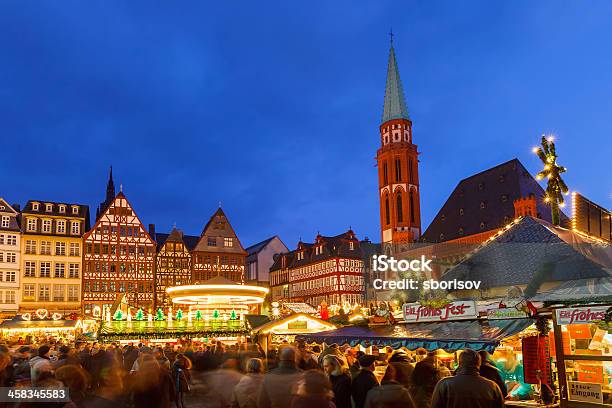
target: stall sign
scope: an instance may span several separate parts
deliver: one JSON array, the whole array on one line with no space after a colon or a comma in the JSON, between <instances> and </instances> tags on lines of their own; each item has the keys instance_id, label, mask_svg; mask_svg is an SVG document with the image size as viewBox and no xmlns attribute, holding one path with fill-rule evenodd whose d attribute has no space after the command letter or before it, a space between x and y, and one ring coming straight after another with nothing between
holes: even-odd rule
<instances>
[{"instance_id":1,"label":"stall sign","mask_svg":"<svg viewBox=\"0 0 612 408\"><path fill-rule=\"evenodd\" d=\"M424 306L418 303L403 304L403 313L405 321L415 322L428 321L444 321L471 318L477 317L476 305L474 301L457 301L448 304L438 309Z\"/></svg>"},{"instance_id":2,"label":"stall sign","mask_svg":"<svg viewBox=\"0 0 612 408\"><path fill-rule=\"evenodd\" d=\"M578 370L577 377L578 381L582 382L591 383L596 383L600 384L603 383L603 366L602 362L597 362L593 361L588 363L578 363Z\"/></svg>"},{"instance_id":3,"label":"stall sign","mask_svg":"<svg viewBox=\"0 0 612 408\"><path fill-rule=\"evenodd\" d=\"M601 384L594 383L580 382L576 382L568 381L568 387L569 391L568 396L570 400L575 401L594 403L603 404L603 397L602 388Z\"/></svg>"},{"instance_id":4,"label":"stall sign","mask_svg":"<svg viewBox=\"0 0 612 408\"><path fill-rule=\"evenodd\" d=\"M605 318L606 312L609 306L596 306L592 307L582 307L561 309L557 309L556 312L557 324L561 325L576 324L592 323L593 321L602 320Z\"/></svg>"},{"instance_id":5,"label":"stall sign","mask_svg":"<svg viewBox=\"0 0 612 408\"><path fill-rule=\"evenodd\" d=\"M515 308L502 308L500 309L491 309L487 310L487 318L491 320L504 319L508 319L523 318L527 317L527 313L523 311L519 310Z\"/></svg>"}]
</instances>

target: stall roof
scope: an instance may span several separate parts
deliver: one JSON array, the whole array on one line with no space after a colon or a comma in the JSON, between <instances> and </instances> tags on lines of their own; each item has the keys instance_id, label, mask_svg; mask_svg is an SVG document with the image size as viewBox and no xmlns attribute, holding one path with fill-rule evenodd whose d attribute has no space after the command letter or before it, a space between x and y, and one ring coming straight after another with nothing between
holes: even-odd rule
<instances>
[{"instance_id":1,"label":"stall roof","mask_svg":"<svg viewBox=\"0 0 612 408\"><path fill-rule=\"evenodd\" d=\"M353 346L367 342L372 345L383 346L390 346L394 348L405 347L412 350L419 348L424 348L431 351L441 349L448 351L460 350L465 348L482 349L492 352L502 339L520 332L533 323L534 319L512 319L486 320L470 320L439 322L411 323L370 327L366 326L352 326L314 334L302 335L297 336L296 340L302 340L309 343L346 344Z\"/></svg>"},{"instance_id":2,"label":"stall roof","mask_svg":"<svg viewBox=\"0 0 612 408\"><path fill-rule=\"evenodd\" d=\"M234 325L220 324L210 324L209 322L199 321L190 322L184 321L173 321L171 325L166 320L162 321L133 321L129 322L125 321L119 321L103 322L98 333L98 337L102 339L128 339L151 338L198 337L228 337L235 336L247 333L246 327L238 322Z\"/></svg>"},{"instance_id":3,"label":"stall roof","mask_svg":"<svg viewBox=\"0 0 612 408\"><path fill-rule=\"evenodd\" d=\"M20 329L55 328L77 328L78 320L23 320L15 319L13 320L6 320L0 323L0 330L9 329L17 330Z\"/></svg>"},{"instance_id":4,"label":"stall roof","mask_svg":"<svg viewBox=\"0 0 612 408\"><path fill-rule=\"evenodd\" d=\"M306 313L297 313L278 320L273 320L256 328L255 331L259 333L290 334L295 334L313 332L320 332L326 330L331 330L335 328L335 325Z\"/></svg>"},{"instance_id":5,"label":"stall roof","mask_svg":"<svg viewBox=\"0 0 612 408\"><path fill-rule=\"evenodd\" d=\"M594 302L612 302L612 276L606 278L586 279L567 281L552 289L538 294L531 298L532 301L571 303Z\"/></svg>"}]
</instances>

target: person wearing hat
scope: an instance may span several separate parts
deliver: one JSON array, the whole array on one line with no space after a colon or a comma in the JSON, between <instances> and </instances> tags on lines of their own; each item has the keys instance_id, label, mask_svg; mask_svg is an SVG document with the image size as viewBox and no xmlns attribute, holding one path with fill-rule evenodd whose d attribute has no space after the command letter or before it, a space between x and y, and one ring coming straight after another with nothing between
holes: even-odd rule
<instances>
[{"instance_id":1,"label":"person wearing hat","mask_svg":"<svg viewBox=\"0 0 612 408\"><path fill-rule=\"evenodd\" d=\"M364 408L366 398L369 390L380 385L374 373L376 357L371 355L364 354L358 358L360 370L353 380L351 388L352 388L352 397L355 404L355 408Z\"/></svg>"},{"instance_id":2,"label":"person wearing hat","mask_svg":"<svg viewBox=\"0 0 612 408\"><path fill-rule=\"evenodd\" d=\"M29 364L31 369L30 375L32 386L37 386L37 382L40 375L44 372L53 372L53 367L50 361L49 355L50 351L50 346L44 345L38 348L38 355L34 357L29 360Z\"/></svg>"}]
</instances>

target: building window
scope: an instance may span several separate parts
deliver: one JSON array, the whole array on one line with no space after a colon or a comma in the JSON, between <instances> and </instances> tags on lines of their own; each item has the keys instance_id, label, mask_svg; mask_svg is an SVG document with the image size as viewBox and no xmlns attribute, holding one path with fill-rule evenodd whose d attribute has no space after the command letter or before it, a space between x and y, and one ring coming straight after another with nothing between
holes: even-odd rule
<instances>
[{"instance_id":1,"label":"building window","mask_svg":"<svg viewBox=\"0 0 612 408\"><path fill-rule=\"evenodd\" d=\"M442 221L445 221L445 214L442 214L440 217L441 222Z\"/></svg>"},{"instance_id":2,"label":"building window","mask_svg":"<svg viewBox=\"0 0 612 408\"><path fill-rule=\"evenodd\" d=\"M388 184L388 168L387 161L384 161L383 164L383 184L386 185Z\"/></svg>"},{"instance_id":3,"label":"building window","mask_svg":"<svg viewBox=\"0 0 612 408\"><path fill-rule=\"evenodd\" d=\"M414 195L413 191L410 191L409 197L410 203L409 202L410 210L410 215L411 223L415 224L415 202Z\"/></svg>"},{"instance_id":4,"label":"building window","mask_svg":"<svg viewBox=\"0 0 612 408\"><path fill-rule=\"evenodd\" d=\"M53 210L53 204L46 204L45 207L45 211L48 212L52 212Z\"/></svg>"},{"instance_id":5,"label":"building window","mask_svg":"<svg viewBox=\"0 0 612 408\"><path fill-rule=\"evenodd\" d=\"M56 224L56 232L59 234L65 234L66 230L66 221L64 220L58 220Z\"/></svg>"},{"instance_id":6,"label":"building window","mask_svg":"<svg viewBox=\"0 0 612 408\"><path fill-rule=\"evenodd\" d=\"M464 214L464 209L462 208L459 209L459 213L462 217Z\"/></svg>"},{"instance_id":7,"label":"building window","mask_svg":"<svg viewBox=\"0 0 612 408\"><path fill-rule=\"evenodd\" d=\"M402 178L401 164L401 160L398 158L396 158L395 161L395 166L396 182L400 182Z\"/></svg>"},{"instance_id":8,"label":"building window","mask_svg":"<svg viewBox=\"0 0 612 408\"><path fill-rule=\"evenodd\" d=\"M55 266L54 277L57 278L64 278L65 276L65 264L63 263L56 263Z\"/></svg>"},{"instance_id":9,"label":"building window","mask_svg":"<svg viewBox=\"0 0 612 408\"><path fill-rule=\"evenodd\" d=\"M208 246L217 246L217 243L216 238L212 237L209 237L207 241L208 242Z\"/></svg>"},{"instance_id":10,"label":"building window","mask_svg":"<svg viewBox=\"0 0 612 408\"><path fill-rule=\"evenodd\" d=\"M37 229L37 220L33 218L28 218L27 221L27 228L26 226L27 231L31 232L35 232Z\"/></svg>"},{"instance_id":11,"label":"building window","mask_svg":"<svg viewBox=\"0 0 612 408\"><path fill-rule=\"evenodd\" d=\"M232 247L233 245L233 239L231 237L228 237L224 238L224 246L227 247Z\"/></svg>"},{"instance_id":12,"label":"building window","mask_svg":"<svg viewBox=\"0 0 612 408\"><path fill-rule=\"evenodd\" d=\"M484 229L486 225L484 221L483 220L480 224L480 229L482 230Z\"/></svg>"},{"instance_id":13,"label":"building window","mask_svg":"<svg viewBox=\"0 0 612 408\"><path fill-rule=\"evenodd\" d=\"M503 202L507 202L508 200L508 196L507 194L503 194L501 197L501 201Z\"/></svg>"},{"instance_id":14,"label":"building window","mask_svg":"<svg viewBox=\"0 0 612 408\"><path fill-rule=\"evenodd\" d=\"M80 256L80 244L78 243L70 243L70 250L69 255L72 256Z\"/></svg>"},{"instance_id":15,"label":"building window","mask_svg":"<svg viewBox=\"0 0 612 408\"><path fill-rule=\"evenodd\" d=\"M50 299L50 285L46 284L39 284L39 291L38 300L41 301L49 301Z\"/></svg>"},{"instance_id":16,"label":"building window","mask_svg":"<svg viewBox=\"0 0 612 408\"><path fill-rule=\"evenodd\" d=\"M397 221L399 222L403 222L403 209L401 193L402 192L398 192L396 196L396 203L397 217Z\"/></svg>"},{"instance_id":17,"label":"building window","mask_svg":"<svg viewBox=\"0 0 612 408\"><path fill-rule=\"evenodd\" d=\"M16 294L14 290L10 290L5 292L5 303L10 304L14 304L16 299Z\"/></svg>"},{"instance_id":18,"label":"building window","mask_svg":"<svg viewBox=\"0 0 612 408\"><path fill-rule=\"evenodd\" d=\"M34 284L24 284L23 287L23 294L24 300L33 300L33 299L35 295L35 288Z\"/></svg>"},{"instance_id":19,"label":"building window","mask_svg":"<svg viewBox=\"0 0 612 408\"><path fill-rule=\"evenodd\" d=\"M6 244L9 245L16 246L17 244L17 236L15 235L7 235L7 240Z\"/></svg>"},{"instance_id":20,"label":"building window","mask_svg":"<svg viewBox=\"0 0 612 408\"><path fill-rule=\"evenodd\" d=\"M24 277L34 277L36 276L35 271L36 267L36 263L33 261L26 261L25 264L24 273Z\"/></svg>"},{"instance_id":21,"label":"building window","mask_svg":"<svg viewBox=\"0 0 612 408\"><path fill-rule=\"evenodd\" d=\"M66 211L66 206L64 205L59 205L59 213L65 213Z\"/></svg>"},{"instance_id":22,"label":"building window","mask_svg":"<svg viewBox=\"0 0 612 408\"><path fill-rule=\"evenodd\" d=\"M39 277L43 278L47 278L51 277L51 263L49 262L41 262L40 265L40 272Z\"/></svg>"},{"instance_id":23,"label":"building window","mask_svg":"<svg viewBox=\"0 0 612 408\"><path fill-rule=\"evenodd\" d=\"M484 190L485 187L484 182L480 182L478 185L478 190Z\"/></svg>"},{"instance_id":24,"label":"building window","mask_svg":"<svg viewBox=\"0 0 612 408\"><path fill-rule=\"evenodd\" d=\"M6 253L6 262L9 263L16 263L16 254L14 253Z\"/></svg>"},{"instance_id":25,"label":"building window","mask_svg":"<svg viewBox=\"0 0 612 408\"><path fill-rule=\"evenodd\" d=\"M386 225L389 225L390 223L390 212L389 199L387 195L385 198L385 217Z\"/></svg>"},{"instance_id":26,"label":"building window","mask_svg":"<svg viewBox=\"0 0 612 408\"><path fill-rule=\"evenodd\" d=\"M481 201L480 204L480 209L485 209L486 207L486 203L485 201Z\"/></svg>"},{"instance_id":27,"label":"building window","mask_svg":"<svg viewBox=\"0 0 612 408\"><path fill-rule=\"evenodd\" d=\"M0 245L3 245L5 242L5 235L1 234L0 235Z\"/></svg>"},{"instance_id":28,"label":"building window","mask_svg":"<svg viewBox=\"0 0 612 408\"><path fill-rule=\"evenodd\" d=\"M25 249L25 254L36 254L36 250L37 244L35 240L26 240Z\"/></svg>"},{"instance_id":29,"label":"building window","mask_svg":"<svg viewBox=\"0 0 612 408\"><path fill-rule=\"evenodd\" d=\"M16 272L14 271L7 271L5 275L5 282L16 282Z\"/></svg>"},{"instance_id":30,"label":"building window","mask_svg":"<svg viewBox=\"0 0 612 408\"><path fill-rule=\"evenodd\" d=\"M75 235L79 235L80 233L80 223L76 221L72 221L74 222L71 222L71 234Z\"/></svg>"},{"instance_id":31,"label":"building window","mask_svg":"<svg viewBox=\"0 0 612 408\"><path fill-rule=\"evenodd\" d=\"M354 250L354 242L350 241L349 244L349 250L352 250L350 251Z\"/></svg>"},{"instance_id":32,"label":"building window","mask_svg":"<svg viewBox=\"0 0 612 408\"><path fill-rule=\"evenodd\" d=\"M57 301L62 302L65 300L65 285L57 284L55 284L53 288L53 301Z\"/></svg>"},{"instance_id":33,"label":"building window","mask_svg":"<svg viewBox=\"0 0 612 408\"><path fill-rule=\"evenodd\" d=\"M8 228L10 225L10 217L8 216L2 216L1 223L1 227L4 228Z\"/></svg>"},{"instance_id":34,"label":"building window","mask_svg":"<svg viewBox=\"0 0 612 408\"><path fill-rule=\"evenodd\" d=\"M65 256L66 254L66 243L64 242L56 242L55 255L58 256Z\"/></svg>"},{"instance_id":35,"label":"building window","mask_svg":"<svg viewBox=\"0 0 612 408\"><path fill-rule=\"evenodd\" d=\"M79 207L77 206L73 206L71 207L72 209L72 214L77 215L79 212Z\"/></svg>"},{"instance_id":36,"label":"building window","mask_svg":"<svg viewBox=\"0 0 612 408\"><path fill-rule=\"evenodd\" d=\"M39 203L32 203L32 210L34 211L38 211L39 209Z\"/></svg>"},{"instance_id":37,"label":"building window","mask_svg":"<svg viewBox=\"0 0 612 408\"><path fill-rule=\"evenodd\" d=\"M45 233L51 233L52 220L43 220L42 223L42 232Z\"/></svg>"},{"instance_id":38,"label":"building window","mask_svg":"<svg viewBox=\"0 0 612 408\"><path fill-rule=\"evenodd\" d=\"M49 241L41 241L40 252L41 255L51 255L51 242Z\"/></svg>"},{"instance_id":39,"label":"building window","mask_svg":"<svg viewBox=\"0 0 612 408\"><path fill-rule=\"evenodd\" d=\"M444 235L442 232L439 236L439 240L442 241L444 240Z\"/></svg>"},{"instance_id":40,"label":"building window","mask_svg":"<svg viewBox=\"0 0 612 408\"><path fill-rule=\"evenodd\" d=\"M79 301L79 285L68 285L68 301Z\"/></svg>"},{"instance_id":41,"label":"building window","mask_svg":"<svg viewBox=\"0 0 612 408\"><path fill-rule=\"evenodd\" d=\"M79 278L79 264L77 263L70 263L69 266L69 278Z\"/></svg>"}]
</instances>

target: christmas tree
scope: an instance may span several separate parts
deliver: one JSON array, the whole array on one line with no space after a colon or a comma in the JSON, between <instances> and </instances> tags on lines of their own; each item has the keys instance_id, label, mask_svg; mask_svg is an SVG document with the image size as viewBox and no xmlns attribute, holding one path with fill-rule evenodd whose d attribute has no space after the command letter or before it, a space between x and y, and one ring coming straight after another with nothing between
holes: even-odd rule
<instances>
[{"instance_id":1,"label":"christmas tree","mask_svg":"<svg viewBox=\"0 0 612 408\"><path fill-rule=\"evenodd\" d=\"M183 313L181 309L179 308L176 314L176 320L179 321L183 318Z\"/></svg>"},{"instance_id":2,"label":"christmas tree","mask_svg":"<svg viewBox=\"0 0 612 408\"><path fill-rule=\"evenodd\" d=\"M230 320L236 320L238 318L236 314L235 310L233 310L231 311Z\"/></svg>"},{"instance_id":3,"label":"christmas tree","mask_svg":"<svg viewBox=\"0 0 612 408\"><path fill-rule=\"evenodd\" d=\"M155 320L159 320L158 321L164 320L164 316L163 312L161 308L159 308L156 313L156 314Z\"/></svg>"},{"instance_id":4,"label":"christmas tree","mask_svg":"<svg viewBox=\"0 0 612 408\"><path fill-rule=\"evenodd\" d=\"M218 319L220 315L218 310L215 309L213 312L213 316L212 314L213 319Z\"/></svg>"},{"instance_id":5,"label":"christmas tree","mask_svg":"<svg viewBox=\"0 0 612 408\"><path fill-rule=\"evenodd\" d=\"M202 320L202 312L199 310L197 310L195 315L195 319L198 321Z\"/></svg>"},{"instance_id":6,"label":"christmas tree","mask_svg":"<svg viewBox=\"0 0 612 408\"><path fill-rule=\"evenodd\" d=\"M135 318L137 321L141 321L144 320L144 313L141 307L137 312L135 316Z\"/></svg>"},{"instance_id":7,"label":"christmas tree","mask_svg":"<svg viewBox=\"0 0 612 408\"><path fill-rule=\"evenodd\" d=\"M115 320L123 320L123 314L120 309L117 309L117 310L113 318Z\"/></svg>"}]
</instances>

